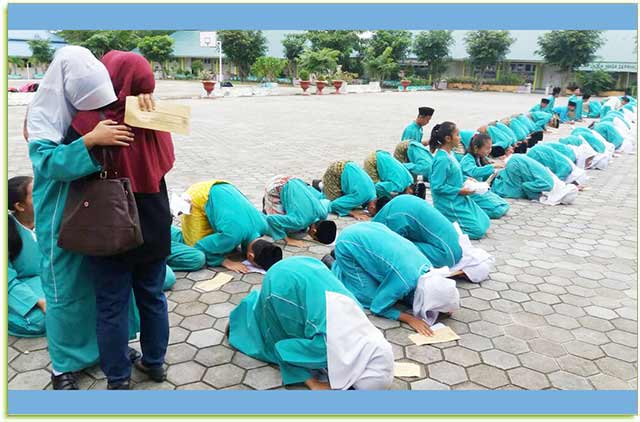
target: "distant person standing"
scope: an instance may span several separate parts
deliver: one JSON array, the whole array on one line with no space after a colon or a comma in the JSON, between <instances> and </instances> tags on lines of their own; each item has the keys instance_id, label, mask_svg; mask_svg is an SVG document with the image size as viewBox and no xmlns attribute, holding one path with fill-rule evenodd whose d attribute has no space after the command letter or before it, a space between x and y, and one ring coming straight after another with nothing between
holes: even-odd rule
<instances>
[{"instance_id":1,"label":"distant person standing","mask_svg":"<svg viewBox=\"0 0 640 422\"><path fill-rule=\"evenodd\" d=\"M401 139L401 141L414 141L422 143L423 133L423 127L427 125L430 121L434 113L434 109L429 107L420 107L418 110L418 114L417 118L404 129Z\"/></svg>"}]
</instances>

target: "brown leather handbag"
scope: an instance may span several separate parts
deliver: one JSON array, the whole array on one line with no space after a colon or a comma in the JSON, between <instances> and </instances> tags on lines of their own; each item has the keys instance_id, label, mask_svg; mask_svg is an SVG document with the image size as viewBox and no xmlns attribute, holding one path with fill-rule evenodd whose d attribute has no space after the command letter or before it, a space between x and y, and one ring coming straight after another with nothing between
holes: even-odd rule
<instances>
[{"instance_id":1,"label":"brown leather handbag","mask_svg":"<svg viewBox=\"0 0 640 422\"><path fill-rule=\"evenodd\" d=\"M143 238L135 198L128 178L118 177L117 171L109 169L110 154L106 146L102 151L103 160L101 173L71 182L64 210L57 244L60 248L85 255L92 256L111 256L126 252L143 244Z\"/></svg>"}]
</instances>

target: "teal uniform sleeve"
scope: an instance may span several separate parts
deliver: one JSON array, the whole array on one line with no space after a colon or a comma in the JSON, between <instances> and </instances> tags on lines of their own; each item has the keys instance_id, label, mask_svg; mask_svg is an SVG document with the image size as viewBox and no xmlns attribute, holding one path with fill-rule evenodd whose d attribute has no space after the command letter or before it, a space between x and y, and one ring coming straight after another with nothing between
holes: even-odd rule
<instances>
[{"instance_id":1,"label":"teal uniform sleeve","mask_svg":"<svg viewBox=\"0 0 640 422\"><path fill-rule=\"evenodd\" d=\"M24 317L30 311L35 307L37 302L40 298L38 297L27 283L24 283L19 279L17 271L13 267L10 261L9 263L8 268L8 305L9 309Z\"/></svg>"},{"instance_id":2,"label":"teal uniform sleeve","mask_svg":"<svg viewBox=\"0 0 640 422\"><path fill-rule=\"evenodd\" d=\"M171 226L170 230L171 237L171 241L173 242L184 243L183 237L182 233L180 229L172 225Z\"/></svg>"},{"instance_id":3,"label":"teal uniform sleeve","mask_svg":"<svg viewBox=\"0 0 640 422\"><path fill-rule=\"evenodd\" d=\"M395 191L395 186L396 186L393 182L389 181L381 181L375 184L376 192L377 197L386 197L390 198Z\"/></svg>"},{"instance_id":4,"label":"teal uniform sleeve","mask_svg":"<svg viewBox=\"0 0 640 422\"><path fill-rule=\"evenodd\" d=\"M318 334L310 339L296 338L282 340L277 342L275 347L284 384L302 383L312 377L311 370L327 368L327 357L326 340L322 334Z\"/></svg>"},{"instance_id":5,"label":"teal uniform sleeve","mask_svg":"<svg viewBox=\"0 0 640 422\"><path fill-rule=\"evenodd\" d=\"M352 168L348 163L344 168L341 180L344 195L337 198L330 203L329 211L337 214L340 216L347 216L351 210L361 207L365 203L376 199L376 190L374 184L364 170Z\"/></svg>"},{"instance_id":6,"label":"teal uniform sleeve","mask_svg":"<svg viewBox=\"0 0 640 422\"><path fill-rule=\"evenodd\" d=\"M91 156L84 143L82 138L80 138L68 145L57 144L51 141L44 140L40 141L33 141L29 143L29 155L35 171L45 178L52 180L63 182L69 182L86 176L99 171L101 168L99 163Z\"/></svg>"},{"instance_id":7,"label":"teal uniform sleeve","mask_svg":"<svg viewBox=\"0 0 640 422\"><path fill-rule=\"evenodd\" d=\"M443 195L454 196L459 194L460 188L449 184L447 178L447 171L449 166L448 159L443 159L435 158L432 166L432 170L430 180L430 187L433 192L439 195Z\"/></svg>"},{"instance_id":8,"label":"teal uniform sleeve","mask_svg":"<svg viewBox=\"0 0 640 422\"><path fill-rule=\"evenodd\" d=\"M301 226L300 218L296 215L290 214L275 214L273 215L267 215L266 218L269 228L269 234L275 241L283 239L288 235L288 232L295 231L295 228Z\"/></svg>"},{"instance_id":9,"label":"teal uniform sleeve","mask_svg":"<svg viewBox=\"0 0 640 422\"><path fill-rule=\"evenodd\" d=\"M232 251L241 242L234 236L227 233L214 233L199 240L194 246L197 249L201 251L205 254L206 264L209 266L216 267L221 265L224 260L226 255Z\"/></svg>"},{"instance_id":10,"label":"teal uniform sleeve","mask_svg":"<svg viewBox=\"0 0 640 422\"><path fill-rule=\"evenodd\" d=\"M495 169L492 165L478 166L472 156L466 155L461 161L461 167L464 175L475 179L480 181L484 181L490 176L494 173Z\"/></svg>"}]
</instances>

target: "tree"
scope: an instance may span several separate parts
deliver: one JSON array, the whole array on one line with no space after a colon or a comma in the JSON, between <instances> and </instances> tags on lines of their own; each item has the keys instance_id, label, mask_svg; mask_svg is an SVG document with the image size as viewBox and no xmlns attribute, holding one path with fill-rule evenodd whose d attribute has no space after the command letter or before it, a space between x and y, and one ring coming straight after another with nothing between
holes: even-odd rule
<instances>
[{"instance_id":1,"label":"tree","mask_svg":"<svg viewBox=\"0 0 640 422\"><path fill-rule=\"evenodd\" d=\"M8 63L13 66L13 69L11 69L11 73L15 72L25 64L25 59L20 57L13 56L9 56L11 57L8 57Z\"/></svg>"},{"instance_id":2,"label":"tree","mask_svg":"<svg viewBox=\"0 0 640 422\"><path fill-rule=\"evenodd\" d=\"M306 36L311 43L311 50L316 51L327 49L336 50L340 52L338 62L344 70L351 71L354 65L351 55L358 47L360 40L356 31L348 30L313 30L307 32Z\"/></svg>"},{"instance_id":3,"label":"tree","mask_svg":"<svg viewBox=\"0 0 640 422\"><path fill-rule=\"evenodd\" d=\"M144 37L139 41L138 48L143 56L147 58L151 62L156 62L160 64L164 78L165 75L166 61L170 59L173 55L173 48L174 40L167 35L159 35L157 36Z\"/></svg>"},{"instance_id":4,"label":"tree","mask_svg":"<svg viewBox=\"0 0 640 422\"><path fill-rule=\"evenodd\" d=\"M340 51L326 48L317 51L307 50L299 57L299 66L303 69L317 74L317 76L325 76L332 75L336 71L338 63L338 58L340 55Z\"/></svg>"},{"instance_id":5,"label":"tree","mask_svg":"<svg viewBox=\"0 0 640 422\"><path fill-rule=\"evenodd\" d=\"M251 69L252 74L260 78L265 78L269 81L273 81L284 69L287 62L283 59L272 57L266 57L262 56L264 57L259 57L253 65Z\"/></svg>"},{"instance_id":6,"label":"tree","mask_svg":"<svg viewBox=\"0 0 640 422\"><path fill-rule=\"evenodd\" d=\"M296 74L295 67L296 61L304 51L307 40L307 36L303 33L297 34L286 34L282 42L284 49L284 54L288 61L288 67L289 75L292 77Z\"/></svg>"},{"instance_id":7,"label":"tree","mask_svg":"<svg viewBox=\"0 0 640 422\"><path fill-rule=\"evenodd\" d=\"M201 73L204 68L204 65L202 60L193 60L191 63L191 74L196 77L199 77Z\"/></svg>"},{"instance_id":8,"label":"tree","mask_svg":"<svg viewBox=\"0 0 640 422\"><path fill-rule=\"evenodd\" d=\"M91 30L63 30L61 31L53 31L59 36L63 38L67 43L75 45L82 45L94 35L104 33L114 32L119 33L129 33L136 36L139 39L149 36L168 35L176 31L162 30L158 30L148 31L144 30L132 31L119 31Z\"/></svg>"},{"instance_id":9,"label":"tree","mask_svg":"<svg viewBox=\"0 0 640 422\"><path fill-rule=\"evenodd\" d=\"M504 60L510 50L510 46L516 41L511 37L508 31L478 30L480 31L470 31L465 38L466 48L471 62L478 70L477 86L482 84L486 72L490 66L497 65L500 61Z\"/></svg>"},{"instance_id":10,"label":"tree","mask_svg":"<svg viewBox=\"0 0 640 422\"><path fill-rule=\"evenodd\" d=\"M577 72L576 75L582 89L582 93L587 93L592 95L596 95L600 92L609 90L615 88L615 82L611 75L605 71L599 69L592 72Z\"/></svg>"},{"instance_id":11,"label":"tree","mask_svg":"<svg viewBox=\"0 0 640 422\"><path fill-rule=\"evenodd\" d=\"M405 59L411 47L412 41L412 35L410 31L402 30L380 30L375 32L372 38L368 42L368 48L373 48L373 54L377 57L382 55L389 46L392 50L391 56L395 62L399 62Z\"/></svg>"},{"instance_id":12,"label":"tree","mask_svg":"<svg viewBox=\"0 0 640 422\"><path fill-rule=\"evenodd\" d=\"M382 83L388 75L397 74L399 67L398 63L394 60L392 47L387 47L382 53L381 55L375 55L375 51L373 48L369 48L365 54L364 65L371 79L379 79Z\"/></svg>"},{"instance_id":13,"label":"tree","mask_svg":"<svg viewBox=\"0 0 640 422\"><path fill-rule=\"evenodd\" d=\"M249 73L251 65L256 61L258 57L264 56L267 50L266 43L266 39L261 31L229 30L218 31L217 35L222 42L223 47L223 51L226 57L237 66L241 77L246 77Z\"/></svg>"},{"instance_id":14,"label":"tree","mask_svg":"<svg viewBox=\"0 0 640 422\"><path fill-rule=\"evenodd\" d=\"M31 61L35 64L40 64L46 66L52 61L55 50L51 46L48 40L35 39L33 40L29 40L28 44L32 52Z\"/></svg>"},{"instance_id":15,"label":"tree","mask_svg":"<svg viewBox=\"0 0 640 422\"><path fill-rule=\"evenodd\" d=\"M416 37L414 45L414 52L416 53L417 59L427 63L430 76L434 82L438 81L447 68L450 59L449 55L449 51L454 42L452 31L442 30L433 30L428 32L424 31L419 33Z\"/></svg>"},{"instance_id":16,"label":"tree","mask_svg":"<svg viewBox=\"0 0 640 422\"><path fill-rule=\"evenodd\" d=\"M539 37L537 42L539 49L535 53L542 56L548 64L557 66L564 74L561 86L564 87L566 82L571 80L572 74L578 67L586 65L592 62L596 57L596 52L604 43L604 39L601 31L593 30L556 30L544 34Z\"/></svg>"}]
</instances>

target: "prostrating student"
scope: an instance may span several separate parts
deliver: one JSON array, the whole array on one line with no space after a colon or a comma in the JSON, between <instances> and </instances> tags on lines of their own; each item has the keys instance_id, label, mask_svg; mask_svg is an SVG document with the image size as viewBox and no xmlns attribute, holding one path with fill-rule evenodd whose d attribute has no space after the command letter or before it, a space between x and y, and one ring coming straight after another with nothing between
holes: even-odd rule
<instances>
[{"instance_id":1,"label":"prostrating student","mask_svg":"<svg viewBox=\"0 0 640 422\"><path fill-rule=\"evenodd\" d=\"M597 118L601 117L601 115L603 104L601 101L595 100L591 100L591 98L588 102L588 108L586 111L586 117L591 118Z\"/></svg>"},{"instance_id":2,"label":"prostrating student","mask_svg":"<svg viewBox=\"0 0 640 422\"><path fill-rule=\"evenodd\" d=\"M415 141L422 144L423 132L423 127L427 125L431 119L434 113L434 109L429 107L419 107L418 111L418 115L416 119L405 128L403 132L401 137L401 141Z\"/></svg>"},{"instance_id":3,"label":"prostrating student","mask_svg":"<svg viewBox=\"0 0 640 422\"><path fill-rule=\"evenodd\" d=\"M413 193L413 178L411 174L405 166L397 160L387 151L378 150L369 154L364 162L364 169L374 183L376 191L377 197L382 197L391 198L399 194L406 193Z\"/></svg>"},{"instance_id":4,"label":"prostrating student","mask_svg":"<svg viewBox=\"0 0 640 422\"><path fill-rule=\"evenodd\" d=\"M252 291L231 313L229 323L229 343L243 353L256 359L278 364L284 385L303 383L312 390L343 390L347 389L366 390L387 390L393 382L393 366L394 358L391 347L382 334L368 319L355 297L319 260L310 257L296 256L281 261L268 270L259 291ZM320 381L314 373L325 369L328 374L328 382Z\"/></svg>"},{"instance_id":5,"label":"prostrating student","mask_svg":"<svg viewBox=\"0 0 640 422\"><path fill-rule=\"evenodd\" d=\"M585 141L583 137L578 135L569 135L558 140L558 143L570 148L573 152L575 157L575 162L578 167L585 169L604 169L607 167L609 159L607 155L596 152L587 141Z\"/></svg>"},{"instance_id":6,"label":"prostrating student","mask_svg":"<svg viewBox=\"0 0 640 422\"><path fill-rule=\"evenodd\" d=\"M337 214L340 216L351 216L358 220L366 220L370 218L360 208L366 209L370 216L375 215L377 198L375 185L367 173L355 163L351 161L338 161L330 164L323 177L322 181L318 180L313 180L313 186L324 193L325 197L330 200L329 211Z\"/></svg>"},{"instance_id":7,"label":"prostrating student","mask_svg":"<svg viewBox=\"0 0 640 422\"><path fill-rule=\"evenodd\" d=\"M611 121L601 121L596 123L589 127L598 133L609 143L613 145L615 151L623 151L623 145L625 142L625 138Z\"/></svg>"},{"instance_id":8,"label":"prostrating student","mask_svg":"<svg viewBox=\"0 0 640 422\"><path fill-rule=\"evenodd\" d=\"M173 271L194 272L203 268L206 263L205 253L192 246L185 244L181 230L175 226L171 226L171 253L167 260L167 264ZM165 284L165 291L166 289L166 282Z\"/></svg>"},{"instance_id":9,"label":"prostrating student","mask_svg":"<svg viewBox=\"0 0 640 422\"><path fill-rule=\"evenodd\" d=\"M606 140L602 135L593 129L593 123L589 128L585 127L578 127L572 130L571 135L580 136L584 140L597 152L601 154L605 154L608 158L610 160L613 155L615 151L615 146L611 143Z\"/></svg>"},{"instance_id":10,"label":"prostrating student","mask_svg":"<svg viewBox=\"0 0 640 422\"><path fill-rule=\"evenodd\" d=\"M423 181L428 181L430 176L433 159L433 156L427 147L416 141L403 141L397 145L394 151L394 158L403 164L410 172L416 180L420 177L422 177Z\"/></svg>"},{"instance_id":11,"label":"prostrating student","mask_svg":"<svg viewBox=\"0 0 640 422\"><path fill-rule=\"evenodd\" d=\"M546 143L542 143L535 146L527 152L527 156L539 162L551 170L558 178L566 183L574 183L578 185L583 185L587 180L587 176L584 170L576 166L573 161Z\"/></svg>"},{"instance_id":12,"label":"prostrating student","mask_svg":"<svg viewBox=\"0 0 640 422\"><path fill-rule=\"evenodd\" d=\"M569 101L567 106L562 106L556 107L552 110L558 116L560 123L568 123L573 124L576 119L576 110L577 104L573 101Z\"/></svg>"},{"instance_id":13,"label":"prostrating student","mask_svg":"<svg viewBox=\"0 0 640 422\"><path fill-rule=\"evenodd\" d=\"M411 195L402 195L393 199L380 210L373 221L383 224L399 235L410 241L427 257L434 267L450 267L452 272L462 271L471 282L482 282L488 277L493 259L488 253L472 245L467 236L461 233L456 224L449 221L438 211L427 202Z\"/></svg>"},{"instance_id":14,"label":"prostrating student","mask_svg":"<svg viewBox=\"0 0 640 422\"><path fill-rule=\"evenodd\" d=\"M282 258L282 249L261 237L270 232L266 219L236 187L227 182L218 180L211 180L194 184L185 192L191 203L190 215L182 214L182 232L185 243L202 251L205 255L207 265L215 267L220 266L236 272L247 273L249 269L243 264L227 258L240 245L243 255L253 264L266 270Z\"/></svg>"},{"instance_id":15,"label":"prostrating student","mask_svg":"<svg viewBox=\"0 0 640 422\"><path fill-rule=\"evenodd\" d=\"M459 296L454 280L445 277L449 274L449 269L436 270L426 256L410 241L397 234L384 225L376 222L363 222L346 227L338 236L334 252L335 260L332 265L332 271L364 307L370 309L373 314L407 323L415 330L424 335L432 335L430 327L437 320L439 312L451 312L459 308ZM413 308L413 315L396 309L394 305L400 301Z\"/></svg>"},{"instance_id":16,"label":"prostrating student","mask_svg":"<svg viewBox=\"0 0 640 422\"><path fill-rule=\"evenodd\" d=\"M490 218L474 201L471 197L475 192L463 186L465 181L460 165L451 153L452 148L460 143L459 130L453 122L445 122L434 127L431 134L430 145L432 150L436 150L430 181L430 185L434 206L446 217L453 222L458 222L463 232L469 235L470 239L478 239L484 236L490 225Z\"/></svg>"},{"instance_id":17,"label":"prostrating student","mask_svg":"<svg viewBox=\"0 0 640 422\"><path fill-rule=\"evenodd\" d=\"M327 220L330 202L318 191L298 178L292 176L276 175L266 185L263 200L263 212L267 215L266 219L269 226L269 234L275 240L285 239L286 243L296 246L303 246L301 241L292 238L288 235L306 230L312 239L324 244L331 244L335 239L337 229L335 222Z\"/></svg>"},{"instance_id":18,"label":"prostrating student","mask_svg":"<svg viewBox=\"0 0 640 422\"><path fill-rule=\"evenodd\" d=\"M513 154L506 164L505 169L498 173L492 184L491 190L504 198L539 200L542 203L547 205L572 204L577 197L578 190L575 185L564 183L546 167L535 160L524 154Z\"/></svg>"}]
</instances>

